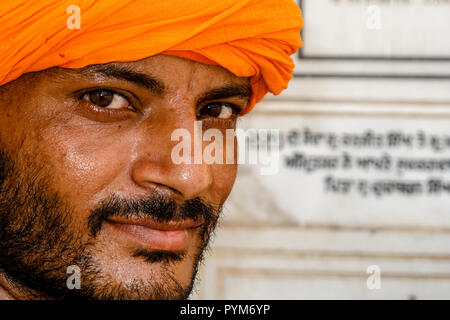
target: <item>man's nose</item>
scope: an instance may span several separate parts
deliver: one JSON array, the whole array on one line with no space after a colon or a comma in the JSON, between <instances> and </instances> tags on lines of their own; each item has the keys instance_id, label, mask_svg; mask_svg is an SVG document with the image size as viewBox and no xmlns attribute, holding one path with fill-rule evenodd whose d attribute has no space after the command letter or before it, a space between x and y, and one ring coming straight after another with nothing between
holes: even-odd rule
<instances>
[{"instance_id":1,"label":"man's nose","mask_svg":"<svg viewBox=\"0 0 450 320\"><path fill-rule=\"evenodd\" d=\"M198 139L197 143L202 147L201 132L194 134L195 129L194 124L195 118L181 122L179 120L176 125L161 125L150 129L151 133L147 136L146 143L143 143L138 156L132 164L131 171L131 175L134 182L141 187L153 192L157 191L182 200L192 199L206 193L213 184L213 177L210 166L203 161L203 156L200 164L194 163L194 139ZM185 161L180 163L172 158L173 153L172 149L182 141L172 141L171 138L173 130L179 129L182 124L184 131L191 137L182 137L188 139L190 146L191 161Z\"/></svg>"}]
</instances>

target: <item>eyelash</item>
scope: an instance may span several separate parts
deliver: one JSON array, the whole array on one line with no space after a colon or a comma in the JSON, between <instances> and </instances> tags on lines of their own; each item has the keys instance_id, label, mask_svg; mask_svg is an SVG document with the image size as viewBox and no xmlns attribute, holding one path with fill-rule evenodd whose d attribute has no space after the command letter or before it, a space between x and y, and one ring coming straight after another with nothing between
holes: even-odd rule
<instances>
[{"instance_id":1,"label":"eyelash","mask_svg":"<svg viewBox=\"0 0 450 320\"><path fill-rule=\"evenodd\" d=\"M200 118L199 112L204 108L205 108L210 105L218 104L222 104L227 105L232 108L233 112L236 116L239 116L242 111L242 108L236 104L228 102L222 102L218 101L220 102L210 102L205 104L200 108L198 109L197 114Z\"/></svg>"},{"instance_id":2,"label":"eyelash","mask_svg":"<svg viewBox=\"0 0 450 320\"><path fill-rule=\"evenodd\" d=\"M105 114L109 116L116 116L119 114L129 113L130 111L139 113L139 111L131 102L129 98L125 95L113 89L103 88L96 88L88 91L84 91L77 94L78 100L86 102L93 111L97 113L101 113ZM91 94L98 91L103 91L101 90L107 91L120 96L125 99L133 110L127 109L110 109L105 107L101 107L95 104L84 99L85 95ZM241 107L236 104L228 102L211 102L206 104L201 108L199 110L206 107L211 104L217 103L221 103L226 104L232 108L235 112L235 116L229 119L222 119L215 117L209 117L202 120L204 121L206 120L213 123L210 124L232 125L239 117L243 110ZM201 115L199 118L201 119Z\"/></svg>"},{"instance_id":3,"label":"eyelash","mask_svg":"<svg viewBox=\"0 0 450 320\"><path fill-rule=\"evenodd\" d=\"M120 114L129 113L130 111L140 113L139 109L137 109L126 94L121 93L114 89L111 89L102 87L100 88L91 89L87 91L78 92L76 93L77 99L81 102L86 102L89 106L94 112L106 114L109 116L116 116ZM125 99L128 103L132 110L128 109L124 110L125 109L110 109L105 107L101 107L92 102L85 100L84 97L98 91L107 91L120 96Z\"/></svg>"},{"instance_id":4,"label":"eyelash","mask_svg":"<svg viewBox=\"0 0 450 320\"><path fill-rule=\"evenodd\" d=\"M242 113L243 109L242 107L238 106L238 105L233 103L229 103L227 102L232 109L236 112L236 117L237 117Z\"/></svg>"}]
</instances>

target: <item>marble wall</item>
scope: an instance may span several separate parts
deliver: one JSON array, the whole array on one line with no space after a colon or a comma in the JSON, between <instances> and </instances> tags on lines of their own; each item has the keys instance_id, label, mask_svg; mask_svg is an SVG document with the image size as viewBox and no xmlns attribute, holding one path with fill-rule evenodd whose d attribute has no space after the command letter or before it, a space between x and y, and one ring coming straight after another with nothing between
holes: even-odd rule
<instances>
[{"instance_id":1,"label":"marble wall","mask_svg":"<svg viewBox=\"0 0 450 320\"><path fill-rule=\"evenodd\" d=\"M305 26L303 31L304 47L295 57L296 65L294 78L285 92L278 96L269 96L239 122L241 128L279 129L279 154L276 174L262 175L260 165L242 165L233 191L225 206L224 216L204 265L201 270L193 299L450 299L450 106L450 0L304 0L299 2L304 12Z\"/></svg>"}]
</instances>

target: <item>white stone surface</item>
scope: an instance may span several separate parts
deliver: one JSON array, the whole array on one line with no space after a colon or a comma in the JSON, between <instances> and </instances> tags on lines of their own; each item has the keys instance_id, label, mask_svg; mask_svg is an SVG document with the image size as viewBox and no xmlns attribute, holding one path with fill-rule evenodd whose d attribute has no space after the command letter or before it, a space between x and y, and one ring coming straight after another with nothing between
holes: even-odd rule
<instances>
[{"instance_id":1,"label":"white stone surface","mask_svg":"<svg viewBox=\"0 0 450 320\"><path fill-rule=\"evenodd\" d=\"M421 57L426 56L445 57L450 58L450 41L446 41L450 30L450 3L445 0L378 0L302 0L306 28L302 31L305 41L304 55L309 56L317 55L336 56L379 56L383 57L408 56Z\"/></svg>"},{"instance_id":2,"label":"white stone surface","mask_svg":"<svg viewBox=\"0 0 450 320\"><path fill-rule=\"evenodd\" d=\"M283 103L272 101L266 110L279 110L267 112L260 111L242 121L246 128L275 128L280 130L281 146L278 174L261 176L258 166L242 166L230 204L229 212L245 212L245 216L238 219L247 219L263 223L267 221L278 221L302 225L309 224L317 225L418 228L450 228L450 116L434 115L425 107L416 107L427 117L401 111L396 115L396 109L406 108L394 104L383 106L387 113L381 108L377 110L377 106L360 104L353 106L333 106L341 111L330 114L314 114L314 109L327 108L323 105L304 103L294 112L295 103L290 101L284 109ZM360 109L372 108L372 112L356 114L347 108ZM435 107L443 111L449 109L444 105ZM295 164L287 165L292 160L298 160ZM445 187L436 187L438 182ZM303 114L302 110L308 110L308 114ZM282 112L289 109L288 114Z\"/></svg>"},{"instance_id":3,"label":"white stone surface","mask_svg":"<svg viewBox=\"0 0 450 320\"><path fill-rule=\"evenodd\" d=\"M393 159L450 159L450 147L444 146L450 134L450 61L443 60L416 61L388 59L401 57L450 56L450 1L417 0L401 1L353 0L303 0L305 21L303 54L309 55L362 57L367 56L383 56L386 60L310 59L296 59L295 77L282 95L275 97L270 95L239 123L242 128L277 128L284 135L294 129L301 133L307 128L312 132L343 134L348 133L364 134L368 130L385 136L389 132L401 132L412 139L412 144L395 147L383 145L379 148L340 146L333 149L325 144L285 146L281 149L279 173L272 176L262 176L258 167L245 165L240 168L235 186L224 210L224 217L200 274L194 299L450 299L450 192L428 193L426 182L430 179L450 181L450 169L429 171L411 170L400 172L393 167L388 170L363 169L354 166L350 169L305 171L286 167L283 159L295 152L311 155L341 156L344 151L351 154L353 159L388 154ZM363 196L357 192L339 193L327 191L324 180L328 175L346 179L375 181L379 180L420 181L425 183L421 193L409 196L397 193ZM368 8L372 4L380 7L381 29L367 29ZM367 268L374 265L380 269L380 289L369 290ZM417 138L420 131L442 143L439 150L419 145Z\"/></svg>"}]
</instances>

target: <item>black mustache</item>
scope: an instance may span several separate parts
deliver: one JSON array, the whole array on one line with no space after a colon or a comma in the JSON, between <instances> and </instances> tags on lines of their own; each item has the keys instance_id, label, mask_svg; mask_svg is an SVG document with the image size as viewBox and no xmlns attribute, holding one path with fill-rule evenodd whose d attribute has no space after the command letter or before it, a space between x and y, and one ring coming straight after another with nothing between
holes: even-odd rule
<instances>
[{"instance_id":1,"label":"black mustache","mask_svg":"<svg viewBox=\"0 0 450 320\"><path fill-rule=\"evenodd\" d=\"M154 194L146 199L124 199L114 195L103 201L92 211L88 219L88 223L91 235L95 237L101 228L103 221L111 217L136 218L151 218L158 222L163 223L174 221L192 220L196 222L203 221L208 229L213 228L219 216L219 210L212 205L199 198L190 199L185 201L180 205L172 198L158 194Z\"/></svg>"}]
</instances>

